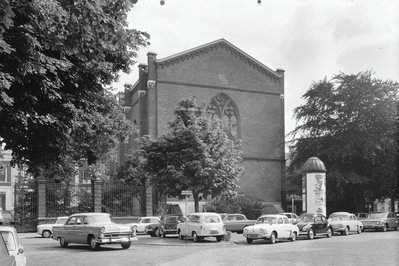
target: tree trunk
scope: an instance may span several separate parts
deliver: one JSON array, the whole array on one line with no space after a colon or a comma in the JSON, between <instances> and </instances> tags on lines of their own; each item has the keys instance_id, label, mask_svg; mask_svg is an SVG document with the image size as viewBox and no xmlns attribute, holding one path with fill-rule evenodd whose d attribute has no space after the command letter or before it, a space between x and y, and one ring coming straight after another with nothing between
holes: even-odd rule
<instances>
[{"instance_id":1,"label":"tree trunk","mask_svg":"<svg viewBox=\"0 0 399 266\"><path fill-rule=\"evenodd\" d=\"M194 202L195 206L195 212L199 212L199 198L198 193L193 193Z\"/></svg>"}]
</instances>

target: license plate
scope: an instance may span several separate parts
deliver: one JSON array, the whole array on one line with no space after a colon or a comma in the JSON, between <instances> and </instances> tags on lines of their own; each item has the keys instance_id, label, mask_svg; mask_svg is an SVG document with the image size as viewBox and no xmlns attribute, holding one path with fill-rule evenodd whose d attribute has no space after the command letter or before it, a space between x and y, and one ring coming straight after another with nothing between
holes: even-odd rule
<instances>
[{"instance_id":1,"label":"license plate","mask_svg":"<svg viewBox=\"0 0 399 266\"><path fill-rule=\"evenodd\" d=\"M257 238L260 236L257 234L249 234L248 233L247 238Z\"/></svg>"},{"instance_id":2,"label":"license plate","mask_svg":"<svg viewBox=\"0 0 399 266\"><path fill-rule=\"evenodd\" d=\"M211 229L210 234L219 234L219 231L217 230L212 230Z\"/></svg>"}]
</instances>

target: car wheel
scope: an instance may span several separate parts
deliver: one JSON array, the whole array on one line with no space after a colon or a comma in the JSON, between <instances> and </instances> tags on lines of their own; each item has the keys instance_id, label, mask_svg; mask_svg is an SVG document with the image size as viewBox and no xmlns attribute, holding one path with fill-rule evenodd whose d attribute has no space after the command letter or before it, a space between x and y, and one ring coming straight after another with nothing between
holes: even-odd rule
<instances>
[{"instance_id":1,"label":"car wheel","mask_svg":"<svg viewBox=\"0 0 399 266\"><path fill-rule=\"evenodd\" d=\"M129 249L131 245L131 244L130 240L129 242L123 243L121 243L122 249Z\"/></svg>"},{"instance_id":2,"label":"car wheel","mask_svg":"<svg viewBox=\"0 0 399 266\"><path fill-rule=\"evenodd\" d=\"M196 232L193 232L192 237L193 235L193 240L194 242L198 242L199 240L197 235Z\"/></svg>"},{"instance_id":3,"label":"car wheel","mask_svg":"<svg viewBox=\"0 0 399 266\"><path fill-rule=\"evenodd\" d=\"M160 230L160 236L164 238L166 237L166 236L165 232L161 229Z\"/></svg>"},{"instance_id":4,"label":"car wheel","mask_svg":"<svg viewBox=\"0 0 399 266\"><path fill-rule=\"evenodd\" d=\"M100 246L101 245L97 243L95 237L93 236L92 235L89 239L89 246L91 250L98 250Z\"/></svg>"},{"instance_id":5,"label":"car wheel","mask_svg":"<svg viewBox=\"0 0 399 266\"><path fill-rule=\"evenodd\" d=\"M251 244L253 241L253 239L249 238L246 239L248 244Z\"/></svg>"},{"instance_id":6,"label":"car wheel","mask_svg":"<svg viewBox=\"0 0 399 266\"><path fill-rule=\"evenodd\" d=\"M216 238L217 242L221 242L224 238L224 236L216 236Z\"/></svg>"},{"instance_id":7,"label":"car wheel","mask_svg":"<svg viewBox=\"0 0 399 266\"><path fill-rule=\"evenodd\" d=\"M180 239L183 240L184 240L184 236L183 236L181 231L179 229L178 234Z\"/></svg>"},{"instance_id":8,"label":"car wheel","mask_svg":"<svg viewBox=\"0 0 399 266\"><path fill-rule=\"evenodd\" d=\"M314 237L314 231L311 227L311 230L310 228L307 235L308 239L312 240Z\"/></svg>"},{"instance_id":9,"label":"car wheel","mask_svg":"<svg viewBox=\"0 0 399 266\"><path fill-rule=\"evenodd\" d=\"M66 248L68 245L68 241L67 243L63 237L61 237L60 239L59 237L60 246L64 248Z\"/></svg>"},{"instance_id":10,"label":"car wheel","mask_svg":"<svg viewBox=\"0 0 399 266\"><path fill-rule=\"evenodd\" d=\"M48 230L46 230L42 232L42 237L45 238L49 238L51 236L51 232Z\"/></svg>"},{"instance_id":11,"label":"car wheel","mask_svg":"<svg viewBox=\"0 0 399 266\"><path fill-rule=\"evenodd\" d=\"M160 236L160 232L159 228L156 228L154 231L154 236L159 237Z\"/></svg>"},{"instance_id":12,"label":"car wheel","mask_svg":"<svg viewBox=\"0 0 399 266\"><path fill-rule=\"evenodd\" d=\"M382 228L382 231L385 232L387 231L387 227L385 223Z\"/></svg>"},{"instance_id":13,"label":"car wheel","mask_svg":"<svg viewBox=\"0 0 399 266\"><path fill-rule=\"evenodd\" d=\"M346 226L344 232L343 230L343 235L347 235L345 236L349 235L349 228L347 227Z\"/></svg>"},{"instance_id":14,"label":"car wheel","mask_svg":"<svg viewBox=\"0 0 399 266\"><path fill-rule=\"evenodd\" d=\"M357 231L358 234L361 234L363 230L362 227L363 226L358 226Z\"/></svg>"},{"instance_id":15,"label":"car wheel","mask_svg":"<svg viewBox=\"0 0 399 266\"><path fill-rule=\"evenodd\" d=\"M291 238L289 239L293 242L296 241L297 235L297 233L295 232L293 232Z\"/></svg>"},{"instance_id":16,"label":"car wheel","mask_svg":"<svg viewBox=\"0 0 399 266\"><path fill-rule=\"evenodd\" d=\"M328 227L326 232L326 236L327 238L331 238L332 236L332 229L329 227Z\"/></svg>"},{"instance_id":17,"label":"car wheel","mask_svg":"<svg viewBox=\"0 0 399 266\"><path fill-rule=\"evenodd\" d=\"M273 231L269 239L269 243L271 244L275 244L276 240L276 233L274 232Z\"/></svg>"},{"instance_id":18,"label":"car wheel","mask_svg":"<svg viewBox=\"0 0 399 266\"><path fill-rule=\"evenodd\" d=\"M397 231L398 229L397 225L395 228L394 226L394 230Z\"/></svg>"}]
</instances>

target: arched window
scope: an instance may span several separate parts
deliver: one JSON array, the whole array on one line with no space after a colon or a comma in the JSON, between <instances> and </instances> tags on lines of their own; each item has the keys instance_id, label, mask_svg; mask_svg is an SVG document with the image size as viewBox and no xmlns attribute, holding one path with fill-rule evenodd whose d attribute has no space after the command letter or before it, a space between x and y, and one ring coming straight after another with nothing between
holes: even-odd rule
<instances>
[{"instance_id":1,"label":"arched window","mask_svg":"<svg viewBox=\"0 0 399 266\"><path fill-rule=\"evenodd\" d=\"M223 130L227 133L230 138L239 138L239 117L238 110L235 104L230 97L223 93L220 93L213 98L208 106L206 111L207 115L212 123L214 123L216 118L220 119Z\"/></svg>"}]
</instances>

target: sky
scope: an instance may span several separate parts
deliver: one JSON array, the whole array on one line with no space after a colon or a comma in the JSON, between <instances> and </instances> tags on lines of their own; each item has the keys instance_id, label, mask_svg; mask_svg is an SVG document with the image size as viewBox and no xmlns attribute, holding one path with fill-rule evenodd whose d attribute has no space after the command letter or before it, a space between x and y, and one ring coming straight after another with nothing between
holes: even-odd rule
<instances>
[{"instance_id":1,"label":"sky","mask_svg":"<svg viewBox=\"0 0 399 266\"><path fill-rule=\"evenodd\" d=\"M118 91L123 91L123 84L136 82L138 78L138 63L147 63L147 52L156 52L158 60L205 44L223 38L268 67L274 70L280 68L285 70L285 125L286 135L296 127L293 110L304 103L303 96L314 81L329 78L338 73L354 74L367 70L373 71L374 77L385 80L389 79L399 81L399 0L262 0L260 5L257 0L165 0L164 6L160 4L160 0L139 0L128 16L129 27L150 33L150 45L141 49L138 53L137 64L133 66L130 74L121 74L120 80L113 85Z\"/></svg>"}]
</instances>

